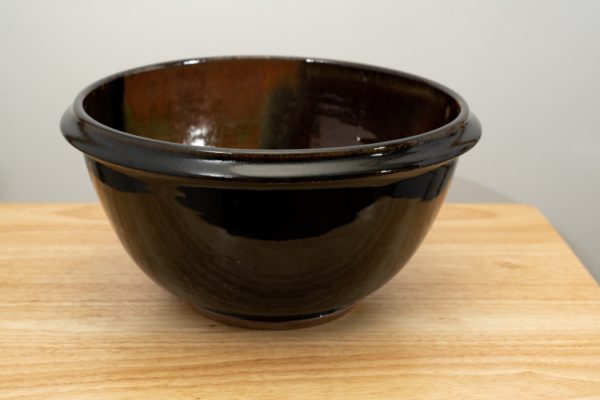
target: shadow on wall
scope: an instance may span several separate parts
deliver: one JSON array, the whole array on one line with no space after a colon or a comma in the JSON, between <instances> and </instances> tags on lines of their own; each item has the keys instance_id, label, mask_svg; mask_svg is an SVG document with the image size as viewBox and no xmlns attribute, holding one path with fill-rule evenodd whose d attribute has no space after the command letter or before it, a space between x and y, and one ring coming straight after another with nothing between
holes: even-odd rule
<instances>
[{"instance_id":1,"label":"shadow on wall","mask_svg":"<svg viewBox=\"0 0 600 400\"><path fill-rule=\"evenodd\" d=\"M452 182L446 201L458 203L513 203L518 201L504 194L498 192L488 187L467 179L459 177L455 177Z\"/></svg>"}]
</instances>

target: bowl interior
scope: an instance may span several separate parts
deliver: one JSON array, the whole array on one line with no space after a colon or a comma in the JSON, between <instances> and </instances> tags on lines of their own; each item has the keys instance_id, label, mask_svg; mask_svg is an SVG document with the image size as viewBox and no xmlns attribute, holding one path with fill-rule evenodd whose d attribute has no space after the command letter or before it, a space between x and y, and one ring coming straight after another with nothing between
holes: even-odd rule
<instances>
[{"instance_id":1,"label":"bowl interior","mask_svg":"<svg viewBox=\"0 0 600 400\"><path fill-rule=\"evenodd\" d=\"M306 60L257 58L253 59L238 59L232 58L168 65L162 68L136 72L119 77L96 87L83 100L84 111L92 118L109 127L147 138L191 145L245 149L294 149L350 146L398 139L423 133L444 125L454 119L460 111L459 103L448 94L425 82L375 69L366 69L350 65L316 62Z\"/></svg>"}]
</instances>

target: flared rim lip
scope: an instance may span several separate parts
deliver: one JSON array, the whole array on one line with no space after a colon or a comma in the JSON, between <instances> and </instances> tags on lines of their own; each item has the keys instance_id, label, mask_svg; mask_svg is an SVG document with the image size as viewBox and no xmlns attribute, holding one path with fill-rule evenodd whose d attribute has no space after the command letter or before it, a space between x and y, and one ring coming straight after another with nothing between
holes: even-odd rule
<instances>
[{"instance_id":1,"label":"flared rim lip","mask_svg":"<svg viewBox=\"0 0 600 400\"><path fill-rule=\"evenodd\" d=\"M469 116L469 109L465 100L457 93L451 89L434 81L412 74L396 70L365 64L321 58L286 56L252 55L238 55L234 56L202 57L163 62L125 70L100 79L84 88L76 97L72 106L76 117L86 125L94 127L96 132L100 131L108 134L121 142L142 147L150 146L155 149L171 153L181 153L212 158L220 157L230 160L251 158L256 161L282 158L300 158L305 160L327 158L349 157L389 151L400 148L404 149L419 144L446 137L465 124ZM459 112L453 120L432 130L402 138L372 143L346 146L292 149L254 149L219 147L184 144L148 138L116 129L102 123L91 117L85 110L83 104L85 99L91 92L112 81L138 73L167 68L231 60L267 60L325 64L340 67L376 72L414 81L433 87L452 98L459 106Z\"/></svg>"}]
</instances>

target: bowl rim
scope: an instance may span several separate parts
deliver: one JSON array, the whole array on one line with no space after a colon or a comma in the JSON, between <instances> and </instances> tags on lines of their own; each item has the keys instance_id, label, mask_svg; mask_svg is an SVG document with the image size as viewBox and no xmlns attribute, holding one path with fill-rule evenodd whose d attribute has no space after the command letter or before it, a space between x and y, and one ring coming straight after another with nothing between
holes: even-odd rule
<instances>
[{"instance_id":1,"label":"bowl rim","mask_svg":"<svg viewBox=\"0 0 600 400\"><path fill-rule=\"evenodd\" d=\"M474 146L480 138L481 128L477 119L470 111L466 101L452 89L431 80L409 73L366 64L310 57L255 55L227 56L189 58L164 62L128 69L108 76L92 83L81 91L61 118L61 130L66 139L75 147L94 159L123 167L176 176L203 177L208 179L267 180L308 180L326 176L330 179L386 174L434 165L456 158ZM85 99L92 91L112 81L134 74L160 69L231 60L266 60L324 64L338 67L370 71L415 81L437 89L451 98L459 104L459 112L453 120L430 131L402 138L366 144L334 147L287 149L252 149L205 146L177 143L144 137L113 128L94 119L85 110L83 104ZM284 168L279 171L272 171L274 163Z\"/></svg>"}]
</instances>

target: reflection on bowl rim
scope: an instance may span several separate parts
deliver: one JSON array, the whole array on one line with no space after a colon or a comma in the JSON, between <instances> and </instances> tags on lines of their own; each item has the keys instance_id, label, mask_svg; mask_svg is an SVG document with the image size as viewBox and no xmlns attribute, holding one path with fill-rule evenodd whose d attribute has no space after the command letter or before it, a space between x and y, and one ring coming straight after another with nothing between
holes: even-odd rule
<instances>
[{"instance_id":1,"label":"reflection on bowl rim","mask_svg":"<svg viewBox=\"0 0 600 400\"><path fill-rule=\"evenodd\" d=\"M93 83L80 92L61 120L61 129L67 140L74 146L90 157L119 166L155 173L185 177L199 177L210 180L226 180L242 182L258 181L276 183L305 182L325 177L329 180L349 179L377 175L385 175L419 168L435 166L459 156L474 146L480 137L480 125L461 96L452 90L436 82L404 72L363 64L317 58L273 56L227 56L184 59L129 69L109 76ZM94 90L114 80L142 72L209 62L236 60L264 60L318 63L341 67L375 72L423 83L440 91L456 101L459 107L458 113L453 120L433 130L397 139L365 144L335 147L291 149L246 149L191 145L152 139L112 128L94 119L84 110L83 101Z\"/></svg>"}]
</instances>

